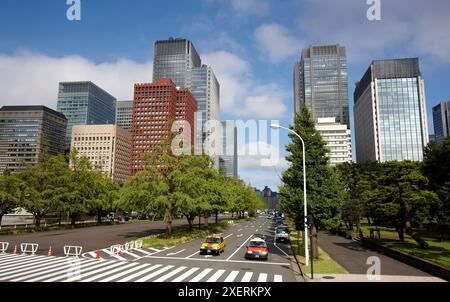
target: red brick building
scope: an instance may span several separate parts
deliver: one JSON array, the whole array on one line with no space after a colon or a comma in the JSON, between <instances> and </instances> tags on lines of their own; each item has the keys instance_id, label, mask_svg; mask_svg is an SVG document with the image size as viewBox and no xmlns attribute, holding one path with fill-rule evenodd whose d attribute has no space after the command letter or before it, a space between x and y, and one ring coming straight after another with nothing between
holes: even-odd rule
<instances>
[{"instance_id":1,"label":"red brick building","mask_svg":"<svg viewBox=\"0 0 450 302\"><path fill-rule=\"evenodd\" d=\"M183 120L189 122L191 130L191 143L194 144L195 133L194 128L195 113L197 110L197 102L188 89L178 89L170 79L161 79L156 82L149 84L135 84L134 93L132 127L131 173L133 176L137 171L145 169L144 160L144 154L159 154L159 144L170 135L173 122L176 120Z\"/></svg>"}]
</instances>

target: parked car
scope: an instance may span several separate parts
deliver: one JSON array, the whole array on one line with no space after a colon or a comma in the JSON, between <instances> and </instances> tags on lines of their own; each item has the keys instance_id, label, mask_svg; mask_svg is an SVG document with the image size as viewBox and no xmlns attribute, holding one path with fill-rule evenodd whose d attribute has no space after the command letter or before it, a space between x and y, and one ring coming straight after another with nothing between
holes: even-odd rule
<instances>
[{"instance_id":1,"label":"parked car","mask_svg":"<svg viewBox=\"0 0 450 302\"><path fill-rule=\"evenodd\" d=\"M248 259L258 259L267 260L268 258L269 253L267 245L264 239L258 237L251 240L247 246L246 251L245 258Z\"/></svg>"}]
</instances>

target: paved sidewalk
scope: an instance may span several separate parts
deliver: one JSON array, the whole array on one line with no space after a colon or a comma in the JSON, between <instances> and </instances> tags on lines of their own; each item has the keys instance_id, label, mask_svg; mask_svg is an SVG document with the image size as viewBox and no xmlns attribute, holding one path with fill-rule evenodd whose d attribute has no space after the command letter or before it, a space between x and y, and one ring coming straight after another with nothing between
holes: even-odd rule
<instances>
[{"instance_id":1,"label":"paved sidewalk","mask_svg":"<svg viewBox=\"0 0 450 302\"><path fill-rule=\"evenodd\" d=\"M436 277L418 276L403 276L385 275L379 276L379 279L374 279L375 276L371 276L373 279L369 279L367 275L350 274L314 274L314 282L444 282L446 281ZM310 279L308 281L312 282Z\"/></svg>"},{"instance_id":2,"label":"paved sidewalk","mask_svg":"<svg viewBox=\"0 0 450 302\"><path fill-rule=\"evenodd\" d=\"M318 242L320 247L335 261L343 267L349 274L366 276L367 271L371 265L366 264L369 257L374 256L379 257L381 266L381 275L386 279L400 279L404 277L433 277L433 276L420 270L377 252L368 249L362 246L357 242L326 232L319 232ZM350 275L348 278L352 278Z\"/></svg>"}]
</instances>

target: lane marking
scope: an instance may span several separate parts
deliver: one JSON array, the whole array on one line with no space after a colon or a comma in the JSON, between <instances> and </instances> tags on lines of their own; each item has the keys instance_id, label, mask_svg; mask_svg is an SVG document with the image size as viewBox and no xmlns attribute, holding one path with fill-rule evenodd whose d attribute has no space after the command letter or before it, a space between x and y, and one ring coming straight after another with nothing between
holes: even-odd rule
<instances>
[{"instance_id":1,"label":"lane marking","mask_svg":"<svg viewBox=\"0 0 450 302\"><path fill-rule=\"evenodd\" d=\"M267 274L265 273L260 273L257 282L267 282Z\"/></svg>"},{"instance_id":2,"label":"lane marking","mask_svg":"<svg viewBox=\"0 0 450 302\"><path fill-rule=\"evenodd\" d=\"M282 282L282 275L276 275L278 274L274 275L274 282Z\"/></svg>"},{"instance_id":3,"label":"lane marking","mask_svg":"<svg viewBox=\"0 0 450 302\"><path fill-rule=\"evenodd\" d=\"M193 268L192 268L186 272L175 279L170 282L181 282L188 277L200 269L201 268L195 267Z\"/></svg>"},{"instance_id":4,"label":"lane marking","mask_svg":"<svg viewBox=\"0 0 450 302\"><path fill-rule=\"evenodd\" d=\"M83 280L83 278L91 276L95 274L100 273L106 270L110 270L111 269L119 266L123 266L123 262L117 262L111 265L110 266L108 262L103 262L105 263L98 263L102 266L109 265L99 269L95 269L87 273L82 273L81 276L75 276L71 278L69 278L61 282L72 282L78 280Z\"/></svg>"},{"instance_id":5,"label":"lane marking","mask_svg":"<svg viewBox=\"0 0 450 302\"><path fill-rule=\"evenodd\" d=\"M7 265L2 265L2 269L3 269L16 265L16 263L20 263L23 264L25 263L38 261L47 258L43 256L29 256L31 257L21 258L16 259L13 261L8 261L10 260L5 261Z\"/></svg>"},{"instance_id":6,"label":"lane marking","mask_svg":"<svg viewBox=\"0 0 450 302\"><path fill-rule=\"evenodd\" d=\"M184 259L188 259L194 256L195 256L195 255L200 253L200 251L198 251L193 254L184 258ZM175 258L174 256L173 258Z\"/></svg>"},{"instance_id":7,"label":"lane marking","mask_svg":"<svg viewBox=\"0 0 450 302\"><path fill-rule=\"evenodd\" d=\"M109 255L110 255L110 256L122 261L126 261L126 259L118 255L113 254L109 249L103 249L102 251Z\"/></svg>"},{"instance_id":8,"label":"lane marking","mask_svg":"<svg viewBox=\"0 0 450 302\"><path fill-rule=\"evenodd\" d=\"M61 278L61 274L63 274L67 276L67 270L63 270L65 271L57 271L53 273L44 275L31 279L26 279L25 282L35 282L40 281L44 279L52 277L59 276L59 277L53 279L57 280ZM98 262L94 260L89 260L85 261L82 261L80 265L80 272L84 269L88 268L89 267L95 266ZM50 281L52 280L51 278Z\"/></svg>"},{"instance_id":9,"label":"lane marking","mask_svg":"<svg viewBox=\"0 0 450 302\"><path fill-rule=\"evenodd\" d=\"M118 274L116 274L112 276L102 280L99 281L101 282L109 282L113 280L117 279L123 276L133 272L137 270L140 270L144 268L149 266L151 264L143 264L132 268L128 270L126 270Z\"/></svg>"},{"instance_id":10,"label":"lane marking","mask_svg":"<svg viewBox=\"0 0 450 302\"><path fill-rule=\"evenodd\" d=\"M150 255L152 254L142 249L136 248L135 247L134 251L137 251L146 255Z\"/></svg>"},{"instance_id":11,"label":"lane marking","mask_svg":"<svg viewBox=\"0 0 450 302\"><path fill-rule=\"evenodd\" d=\"M175 257L155 256L149 256L148 258L158 259L177 260L201 261L213 262L217 262L238 263L246 263L250 264L267 265L269 265L290 266L290 263L280 263L272 262L254 261L234 260L224 260L214 259L194 258L188 258L190 259L179 257Z\"/></svg>"},{"instance_id":12,"label":"lane marking","mask_svg":"<svg viewBox=\"0 0 450 302\"><path fill-rule=\"evenodd\" d=\"M41 265L29 267L29 268L12 271L8 274L2 275L2 278L15 278L20 277L25 275L26 276L31 273L45 271L56 267L57 268L59 269L67 265L67 263L66 259L61 259L63 260L52 262L54 263L48 263Z\"/></svg>"},{"instance_id":13,"label":"lane marking","mask_svg":"<svg viewBox=\"0 0 450 302\"><path fill-rule=\"evenodd\" d=\"M122 279L116 281L119 282L127 282L142 275L154 270L161 267L162 266L161 264L157 264L134 274Z\"/></svg>"},{"instance_id":14,"label":"lane marking","mask_svg":"<svg viewBox=\"0 0 450 302\"><path fill-rule=\"evenodd\" d=\"M208 268L206 269L205 269L198 275L189 281L190 282L198 282L202 279L209 273L213 270L209 268Z\"/></svg>"},{"instance_id":15,"label":"lane marking","mask_svg":"<svg viewBox=\"0 0 450 302\"><path fill-rule=\"evenodd\" d=\"M167 256L177 255L178 254L186 250L187 249L182 249L184 250L181 250L177 252L172 253L168 253Z\"/></svg>"},{"instance_id":16,"label":"lane marking","mask_svg":"<svg viewBox=\"0 0 450 302\"><path fill-rule=\"evenodd\" d=\"M242 282L250 282L252 275L253 277L253 272L246 272L243 277L241 281Z\"/></svg>"},{"instance_id":17,"label":"lane marking","mask_svg":"<svg viewBox=\"0 0 450 302\"><path fill-rule=\"evenodd\" d=\"M230 234L223 238L226 239L229 237L233 235L233 233Z\"/></svg>"},{"instance_id":18,"label":"lane marking","mask_svg":"<svg viewBox=\"0 0 450 302\"><path fill-rule=\"evenodd\" d=\"M245 245L253 236L253 235L254 234L250 235L246 241L237 249L233 252L233 254L226 259L227 261L231 258Z\"/></svg>"},{"instance_id":19,"label":"lane marking","mask_svg":"<svg viewBox=\"0 0 450 302\"><path fill-rule=\"evenodd\" d=\"M233 282L239 273L239 271L232 271L226 278L224 281L225 282Z\"/></svg>"},{"instance_id":20,"label":"lane marking","mask_svg":"<svg viewBox=\"0 0 450 302\"><path fill-rule=\"evenodd\" d=\"M166 266L152 273L137 280L134 282L144 282L149 280L154 277L163 273L173 268L174 266L172 265L168 265L170 266Z\"/></svg>"},{"instance_id":21,"label":"lane marking","mask_svg":"<svg viewBox=\"0 0 450 302\"><path fill-rule=\"evenodd\" d=\"M243 236L243 234L242 234L236 236L239 238Z\"/></svg>"},{"instance_id":22,"label":"lane marking","mask_svg":"<svg viewBox=\"0 0 450 302\"><path fill-rule=\"evenodd\" d=\"M128 269L138 264L139 263L133 262L131 263L129 263L123 266L121 266L112 270L109 270L101 274L96 275L87 279L84 279L80 282L91 282L93 281L115 273L125 269Z\"/></svg>"},{"instance_id":23,"label":"lane marking","mask_svg":"<svg viewBox=\"0 0 450 302\"><path fill-rule=\"evenodd\" d=\"M163 251L155 248L149 248L149 249L154 251L157 252L157 253Z\"/></svg>"},{"instance_id":24,"label":"lane marking","mask_svg":"<svg viewBox=\"0 0 450 302\"><path fill-rule=\"evenodd\" d=\"M104 267L110 264L110 262L104 261L95 261L95 262L86 266L82 266L80 270L80 275L73 278L69 278L68 274L67 276L67 271L65 272L59 272L62 274L57 274L57 276L50 279L46 279L41 282L53 282L64 279L65 278L72 281L80 281L84 273L83 270L90 271L93 269L97 269L101 267ZM60 281L58 282L62 282L64 281Z\"/></svg>"},{"instance_id":25,"label":"lane marking","mask_svg":"<svg viewBox=\"0 0 450 302\"><path fill-rule=\"evenodd\" d=\"M222 269L221 269L217 271L214 275L209 278L206 282L215 282L224 274L226 270Z\"/></svg>"},{"instance_id":26,"label":"lane marking","mask_svg":"<svg viewBox=\"0 0 450 302\"><path fill-rule=\"evenodd\" d=\"M35 261L30 261L25 264L20 264L19 262L19 265L15 264L11 266L10 265L8 269L2 271L0 274L1 277L9 275L13 272L15 273L28 270L31 267L36 268L51 264L52 261L55 261L55 258L45 260L41 261L43 259L33 260ZM60 260L56 262L61 262L61 260Z\"/></svg>"},{"instance_id":27,"label":"lane marking","mask_svg":"<svg viewBox=\"0 0 450 302\"><path fill-rule=\"evenodd\" d=\"M166 274L159 278L153 281L156 282L163 282L179 273L187 268L188 267L182 266L181 266L167 274Z\"/></svg>"},{"instance_id":28,"label":"lane marking","mask_svg":"<svg viewBox=\"0 0 450 302\"><path fill-rule=\"evenodd\" d=\"M137 255L129 251L124 251L126 250L122 251L126 254L131 256L137 259L139 259L143 257L138 255Z\"/></svg>"}]
</instances>

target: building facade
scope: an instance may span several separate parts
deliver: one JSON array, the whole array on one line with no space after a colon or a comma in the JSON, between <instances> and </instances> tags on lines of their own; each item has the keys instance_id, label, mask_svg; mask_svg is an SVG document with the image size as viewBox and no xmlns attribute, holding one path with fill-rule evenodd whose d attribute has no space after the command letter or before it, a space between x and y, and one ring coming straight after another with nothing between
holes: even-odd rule
<instances>
[{"instance_id":1,"label":"building facade","mask_svg":"<svg viewBox=\"0 0 450 302\"><path fill-rule=\"evenodd\" d=\"M100 171L106 176L117 182L124 182L130 174L131 137L131 133L115 125L75 125L72 130L72 140L71 144L77 151L77 157L84 156L88 158L93 166Z\"/></svg>"},{"instance_id":2,"label":"building facade","mask_svg":"<svg viewBox=\"0 0 450 302\"><path fill-rule=\"evenodd\" d=\"M325 141L330 151L328 155L330 159L330 164L333 166L344 163L348 163L352 162L352 151L351 136L351 132L346 126L336 122L334 118L319 118L316 124L316 130L320 133L322 137Z\"/></svg>"},{"instance_id":3,"label":"building facade","mask_svg":"<svg viewBox=\"0 0 450 302\"><path fill-rule=\"evenodd\" d=\"M450 101L442 102L434 107L433 106L432 112L433 116L434 134L436 144L441 144L445 139L446 137L450 136Z\"/></svg>"},{"instance_id":4,"label":"building facade","mask_svg":"<svg viewBox=\"0 0 450 302\"><path fill-rule=\"evenodd\" d=\"M348 88L348 74L347 69L346 48L338 44L334 45L330 45L312 46L302 50L301 61L294 64L294 90L295 114L299 113L303 105L306 105L314 119L334 117L337 123L344 124L350 129Z\"/></svg>"},{"instance_id":5,"label":"building facade","mask_svg":"<svg viewBox=\"0 0 450 302\"><path fill-rule=\"evenodd\" d=\"M257 196L262 199L269 209L270 209L274 210L279 208L280 197L279 193L272 191L269 187L265 186L265 187L262 191L258 189L255 188L254 190Z\"/></svg>"},{"instance_id":6,"label":"building facade","mask_svg":"<svg viewBox=\"0 0 450 302\"><path fill-rule=\"evenodd\" d=\"M223 121L222 124L222 128L223 134L222 139L223 149L222 155L219 156L219 168L222 174L227 178L238 178L238 165L237 142L237 128L235 125L234 121Z\"/></svg>"},{"instance_id":7,"label":"building facade","mask_svg":"<svg viewBox=\"0 0 450 302\"><path fill-rule=\"evenodd\" d=\"M117 102L116 111L116 117L115 119L116 125L127 131L131 132L132 128L132 120L133 106L133 102L132 100L130 101L119 101Z\"/></svg>"},{"instance_id":8,"label":"building facade","mask_svg":"<svg viewBox=\"0 0 450 302\"><path fill-rule=\"evenodd\" d=\"M423 158L423 149L428 143L429 137L427 127L426 105L424 85L419 66L419 61L416 57L408 59L400 59L373 61L364 76L356 85L354 96L355 133L356 147L356 158L358 162L373 160L379 162L408 160L420 162Z\"/></svg>"},{"instance_id":9,"label":"building facade","mask_svg":"<svg viewBox=\"0 0 450 302\"><path fill-rule=\"evenodd\" d=\"M136 84L134 90L132 129L131 172L132 175L146 168L145 163L145 158L146 154L156 155L161 154L160 145L169 137L172 132L172 125L177 120L182 120L190 123L194 122L195 111L197 110L197 105L195 99L190 93L188 89L177 88L171 79L161 79L151 84ZM195 136L195 130L191 125L191 144Z\"/></svg>"},{"instance_id":10,"label":"building facade","mask_svg":"<svg viewBox=\"0 0 450 302\"><path fill-rule=\"evenodd\" d=\"M110 94L93 83L88 81L83 82L65 82L59 83L59 87L57 107L57 111L61 112L67 117L68 123L66 135L66 150L70 149L72 129L73 125L106 124L115 124L116 106L116 99Z\"/></svg>"},{"instance_id":11,"label":"building facade","mask_svg":"<svg viewBox=\"0 0 450 302\"><path fill-rule=\"evenodd\" d=\"M17 172L25 165L36 163L39 157L45 150L50 155L59 155L64 154L67 120L63 114L43 106L3 106L0 110L0 174L7 168L13 172Z\"/></svg>"}]
</instances>

